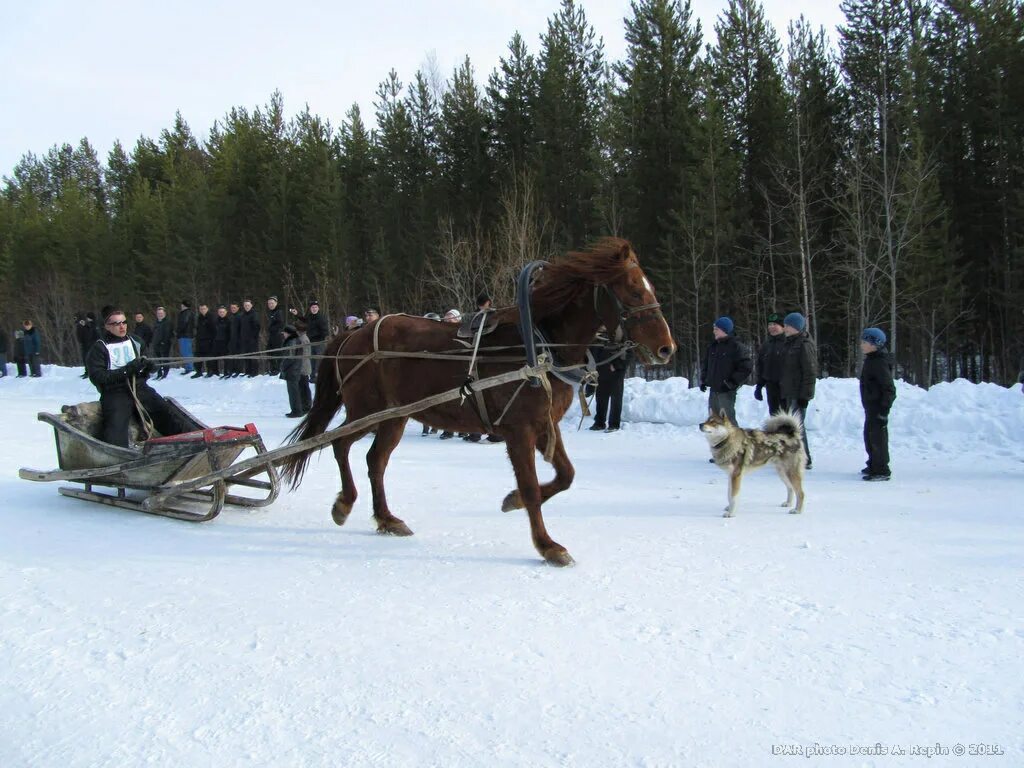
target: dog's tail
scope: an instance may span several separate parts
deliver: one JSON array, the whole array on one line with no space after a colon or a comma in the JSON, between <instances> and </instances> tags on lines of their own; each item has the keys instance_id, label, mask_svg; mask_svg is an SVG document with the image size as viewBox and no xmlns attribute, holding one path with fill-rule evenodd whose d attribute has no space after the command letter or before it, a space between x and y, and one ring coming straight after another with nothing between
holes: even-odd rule
<instances>
[{"instance_id":1,"label":"dog's tail","mask_svg":"<svg viewBox=\"0 0 1024 768\"><path fill-rule=\"evenodd\" d=\"M799 436L801 432L802 424L799 414L784 411L769 418L765 423L763 430L766 434L784 434L790 436Z\"/></svg>"}]
</instances>

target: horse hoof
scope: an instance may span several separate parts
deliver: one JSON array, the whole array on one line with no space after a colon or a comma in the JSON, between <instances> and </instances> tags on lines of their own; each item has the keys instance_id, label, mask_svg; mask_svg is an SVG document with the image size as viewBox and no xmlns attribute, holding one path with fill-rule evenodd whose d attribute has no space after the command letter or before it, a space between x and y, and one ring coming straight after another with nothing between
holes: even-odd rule
<instances>
[{"instance_id":1,"label":"horse hoof","mask_svg":"<svg viewBox=\"0 0 1024 768\"><path fill-rule=\"evenodd\" d=\"M382 535L405 536L412 536L413 532L404 522L398 519L395 519L378 525L377 532Z\"/></svg>"},{"instance_id":2,"label":"horse hoof","mask_svg":"<svg viewBox=\"0 0 1024 768\"><path fill-rule=\"evenodd\" d=\"M520 495L518 490L514 490L509 493L502 502L501 508L502 512L507 512L522 508L523 506Z\"/></svg>"},{"instance_id":3,"label":"horse hoof","mask_svg":"<svg viewBox=\"0 0 1024 768\"><path fill-rule=\"evenodd\" d=\"M562 547L557 549L550 549L543 554L545 560L548 564L559 567L565 567L574 565L575 561L567 551Z\"/></svg>"},{"instance_id":4,"label":"horse hoof","mask_svg":"<svg viewBox=\"0 0 1024 768\"><path fill-rule=\"evenodd\" d=\"M340 502L336 502L333 506L331 512L332 518L335 524L342 527L345 523L352 509L352 505Z\"/></svg>"}]
</instances>

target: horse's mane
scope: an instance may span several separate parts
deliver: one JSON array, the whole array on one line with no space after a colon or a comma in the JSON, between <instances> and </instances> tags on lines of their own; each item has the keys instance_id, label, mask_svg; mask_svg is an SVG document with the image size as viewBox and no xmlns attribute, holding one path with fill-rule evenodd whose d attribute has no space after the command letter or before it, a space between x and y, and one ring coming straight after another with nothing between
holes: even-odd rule
<instances>
[{"instance_id":1,"label":"horse's mane","mask_svg":"<svg viewBox=\"0 0 1024 768\"><path fill-rule=\"evenodd\" d=\"M569 252L544 268L534 286L531 296L531 306L534 319L539 320L557 313L578 300L580 296L594 285L609 283L623 276L630 267L628 256L632 251L630 243L624 239L615 237L605 237L590 245L586 250ZM508 308L514 313L516 308Z\"/></svg>"}]
</instances>

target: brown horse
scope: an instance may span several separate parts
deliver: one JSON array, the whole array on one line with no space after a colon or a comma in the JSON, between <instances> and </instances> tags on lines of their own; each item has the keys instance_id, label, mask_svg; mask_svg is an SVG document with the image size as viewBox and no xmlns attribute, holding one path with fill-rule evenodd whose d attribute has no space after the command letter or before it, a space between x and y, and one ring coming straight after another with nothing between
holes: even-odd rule
<instances>
[{"instance_id":1,"label":"brown horse","mask_svg":"<svg viewBox=\"0 0 1024 768\"><path fill-rule=\"evenodd\" d=\"M389 315L329 343L319 371L312 410L288 439L292 443L322 434L342 404L346 409L346 423L460 387L467 377L468 362L411 357L377 358L374 349L405 353L462 351L463 359L471 353L455 340L457 326L406 315ZM532 319L543 331L559 366L584 363L587 347L602 324L611 329L621 325L645 364L665 364L676 348L651 286L628 242L608 237L584 252L573 252L542 270L531 292ZM550 388L511 383L481 392L491 426L486 426L472 395L464 401L454 400L414 414L413 419L442 430L497 434L505 439L517 486L504 498L503 511L526 507L534 546L547 562L561 566L574 563L567 550L548 535L541 512L542 503L570 486L574 475L558 425L573 399L572 387L549 374ZM413 532L387 508L383 476L390 456L403 435L408 416L379 423L366 459L372 488L373 514L379 533L410 536ZM482 340L478 364L479 379L521 368L525 361L517 307L497 310L498 327ZM366 431L337 438L332 444L343 484L331 511L335 523L343 526L357 497L349 462L349 449ZM312 450L289 457L283 471L294 487L299 484ZM538 483L534 450L549 457L556 473L552 482ZM501 413L500 425L493 424Z\"/></svg>"}]
</instances>

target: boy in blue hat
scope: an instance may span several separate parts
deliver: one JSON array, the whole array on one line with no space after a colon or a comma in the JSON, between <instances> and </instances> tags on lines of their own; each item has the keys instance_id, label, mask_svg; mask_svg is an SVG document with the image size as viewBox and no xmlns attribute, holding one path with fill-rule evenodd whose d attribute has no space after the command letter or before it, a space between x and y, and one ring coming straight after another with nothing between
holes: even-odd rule
<instances>
[{"instance_id":1,"label":"boy in blue hat","mask_svg":"<svg viewBox=\"0 0 1024 768\"><path fill-rule=\"evenodd\" d=\"M737 390L749 377L753 369L753 365L749 351L733 336L734 324L731 318L724 316L717 319L713 325L714 340L709 346L702 368L700 390L704 392L710 389L709 400L709 407L712 412L717 413L724 411L732 423L736 424L735 406Z\"/></svg>"},{"instance_id":2,"label":"boy in blue hat","mask_svg":"<svg viewBox=\"0 0 1024 768\"><path fill-rule=\"evenodd\" d=\"M783 319L783 330L786 340L780 384L781 409L799 415L802 427L802 439L806 455L806 469L812 469L812 461L806 433L806 417L810 401L814 398L816 382L818 373L816 348L806 330L806 318L798 312L791 312Z\"/></svg>"},{"instance_id":3,"label":"boy in blue hat","mask_svg":"<svg viewBox=\"0 0 1024 768\"><path fill-rule=\"evenodd\" d=\"M893 382L891 357L884 349L887 340L884 332L877 328L866 328L861 337L861 347L864 357L860 378L860 395L865 414L864 433L864 443L868 457L867 466L861 471L864 481L888 481L890 477L887 424L890 410L896 397L896 390Z\"/></svg>"}]
</instances>

